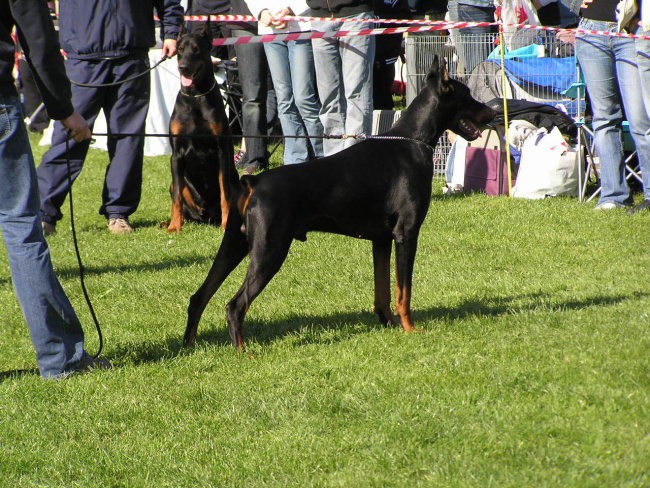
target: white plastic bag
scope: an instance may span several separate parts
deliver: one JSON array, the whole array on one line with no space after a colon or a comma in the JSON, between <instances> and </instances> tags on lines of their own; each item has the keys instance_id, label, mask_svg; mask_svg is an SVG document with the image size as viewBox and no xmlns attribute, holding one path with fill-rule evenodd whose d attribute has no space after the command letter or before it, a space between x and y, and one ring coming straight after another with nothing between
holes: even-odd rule
<instances>
[{"instance_id":1,"label":"white plastic bag","mask_svg":"<svg viewBox=\"0 0 650 488\"><path fill-rule=\"evenodd\" d=\"M571 150L557 127L554 127L550 133L544 128L539 129L525 140L521 153L520 165L516 180L516 184L513 188L513 196L517 198L540 199L550 196L578 196L579 159L577 151Z\"/></svg>"},{"instance_id":2,"label":"white plastic bag","mask_svg":"<svg viewBox=\"0 0 650 488\"><path fill-rule=\"evenodd\" d=\"M497 7L495 15L497 19L501 19L505 25L503 29L504 34L505 46L509 51L526 45L533 44L537 34L535 30L530 29L520 32L516 37L515 34L520 28L515 25L519 24L536 25L540 25L538 14L531 0L497 0Z\"/></svg>"}]
</instances>

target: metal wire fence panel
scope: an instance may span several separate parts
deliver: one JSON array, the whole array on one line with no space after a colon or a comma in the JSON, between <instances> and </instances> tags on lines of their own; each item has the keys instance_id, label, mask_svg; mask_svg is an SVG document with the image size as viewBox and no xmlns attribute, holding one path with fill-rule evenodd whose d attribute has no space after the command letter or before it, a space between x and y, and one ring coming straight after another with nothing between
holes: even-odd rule
<instances>
[{"instance_id":1,"label":"metal wire fence panel","mask_svg":"<svg viewBox=\"0 0 650 488\"><path fill-rule=\"evenodd\" d=\"M578 82L578 70L572 47L557 40L554 32L522 30L504 38L506 49L504 62L506 78L504 84L498 34L467 34L453 29L448 36L444 33L411 35L406 38L406 100L408 106L420 91L425 76L431 66L436 55L446 61L449 75L467 84L470 88L474 97L483 102L503 97L526 100L556 106L575 118L583 114L583 102L570 97L572 86ZM434 167L436 174L444 173L447 156L451 145L447 137L443 136L439 142L434 158Z\"/></svg>"}]
</instances>

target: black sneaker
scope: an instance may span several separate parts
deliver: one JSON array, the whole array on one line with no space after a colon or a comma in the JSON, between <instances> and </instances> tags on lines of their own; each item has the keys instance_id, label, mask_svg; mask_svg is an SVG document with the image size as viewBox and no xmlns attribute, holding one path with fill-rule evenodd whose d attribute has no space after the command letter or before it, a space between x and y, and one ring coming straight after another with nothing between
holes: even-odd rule
<instances>
[{"instance_id":1,"label":"black sneaker","mask_svg":"<svg viewBox=\"0 0 650 488\"><path fill-rule=\"evenodd\" d=\"M630 208L625 212L628 214L632 214L639 213L643 211L650 210L650 200L646 199L638 205L635 206Z\"/></svg>"}]
</instances>

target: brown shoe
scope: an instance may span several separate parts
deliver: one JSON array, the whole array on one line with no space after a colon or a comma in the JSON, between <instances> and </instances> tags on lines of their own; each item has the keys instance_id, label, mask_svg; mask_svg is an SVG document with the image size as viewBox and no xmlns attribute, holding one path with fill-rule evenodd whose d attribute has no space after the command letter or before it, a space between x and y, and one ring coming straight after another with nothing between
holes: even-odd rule
<instances>
[{"instance_id":1,"label":"brown shoe","mask_svg":"<svg viewBox=\"0 0 650 488\"><path fill-rule=\"evenodd\" d=\"M113 234L124 234L133 232L133 229L126 218L108 218L108 230Z\"/></svg>"}]
</instances>

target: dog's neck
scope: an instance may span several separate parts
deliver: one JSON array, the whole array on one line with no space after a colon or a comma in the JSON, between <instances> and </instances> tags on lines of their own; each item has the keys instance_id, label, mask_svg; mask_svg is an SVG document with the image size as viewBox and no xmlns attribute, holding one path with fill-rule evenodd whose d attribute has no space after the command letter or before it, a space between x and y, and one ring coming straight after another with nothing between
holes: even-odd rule
<instances>
[{"instance_id":1,"label":"dog's neck","mask_svg":"<svg viewBox=\"0 0 650 488\"><path fill-rule=\"evenodd\" d=\"M437 119L436 109L437 107L437 100L433 100L433 95L423 91L417 96L393 126L386 134L393 136L397 136L417 140L433 147L437 144L438 140L444 131Z\"/></svg>"},{"instance_id":2,"label":"dog's neck","mask_svg":"<svg viewBox=\"0 0 650 488\"><path fill-rule=\"evenodd\" d=\"M191 87L189 89L182 87L180 92L186 97L197 98L203 97L207 95L213 91L217 85L217 79L213 76L210 84L210 80L205 77L198 83L195 84Z\"/></svg>"}]
</instances>

